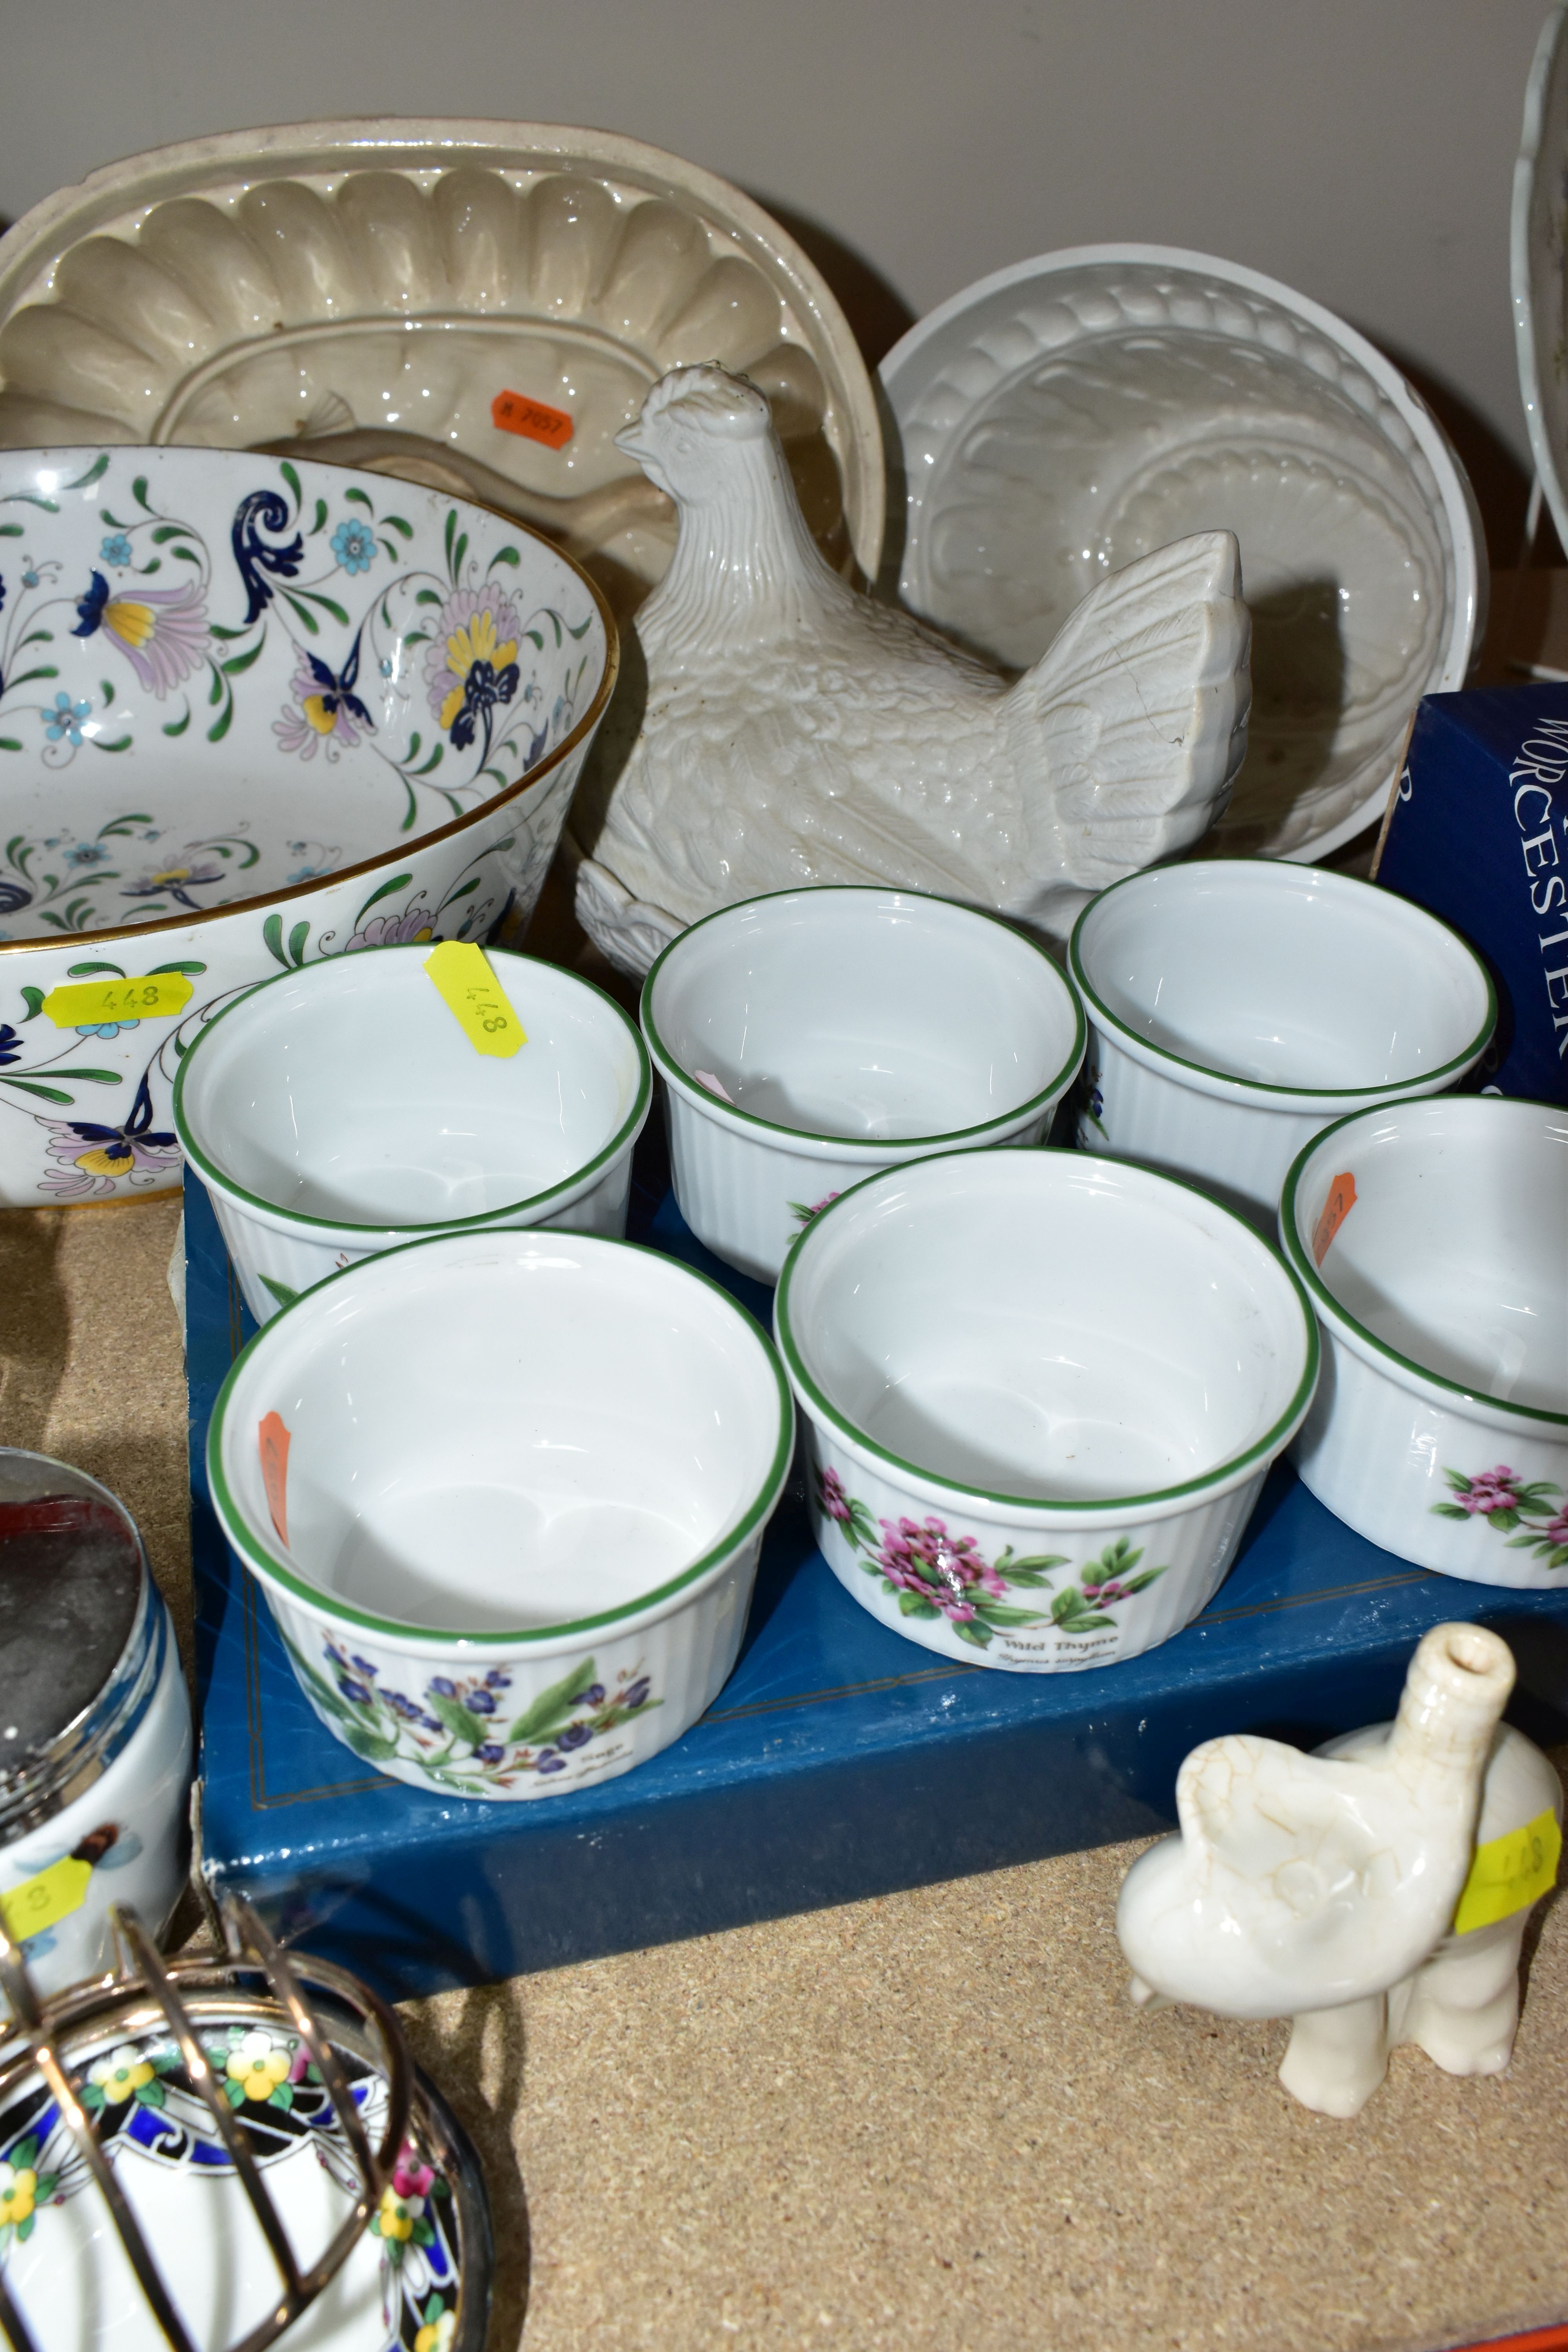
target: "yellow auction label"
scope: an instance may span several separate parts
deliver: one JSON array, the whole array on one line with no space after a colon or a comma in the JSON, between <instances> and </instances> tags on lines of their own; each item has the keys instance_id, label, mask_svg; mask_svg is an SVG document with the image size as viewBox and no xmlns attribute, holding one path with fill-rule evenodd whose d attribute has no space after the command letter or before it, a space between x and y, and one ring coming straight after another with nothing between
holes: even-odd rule
<instances>
[{"instance_id":1,"label":"yellow auction label","mask_svg":"<svg viewBox=\"0 0 1568 2352\"><path fill-rule=\"evenodd\" d=\"M0 1894L0 1913L9 1937L19 1943L46 1930L81 1906L92 1872L92 1864L68 1855L41 1873Z\"/></svg>"},{"instance_id":2,"label":"yellow auction label","mask_svg":"<svg viewBox=\"0 0 1568 2352\"><path fill-rule=\"evenodd\" d=\"M1528 1908L1553 1885L1563 1843L1562 1832L1552 1810L1547 1810L1516 1831L1479 1846L1454 1917L1454 1933L1463 1935Z\"/></svg>"},{"instance_id":3,"label":"yellow auction label","mask_svg":"<svg viewBox=\"0 0 1568 2352\"><path fill-rule=\"evenodd\" d=\"M180 972L161 972L135 978L110 978L58 986L43 998L41 1011L58 1027L89 1028L111 1023L122 1024L172 1015L183 1011L194 992L191 979Z\"/></svg>"},{"instance_id":4,"label":"yellow auction label","mask_svg":"<svg viewBox=\"0 0 1568 2352\"><path fill-rule=\"evenodd\" d=\"M478 1053L497 1057L510 1058L528 1039L480 946L473 942L449 941L437 944L425 960L424 967Z\"/></svg>"}]
</instances>

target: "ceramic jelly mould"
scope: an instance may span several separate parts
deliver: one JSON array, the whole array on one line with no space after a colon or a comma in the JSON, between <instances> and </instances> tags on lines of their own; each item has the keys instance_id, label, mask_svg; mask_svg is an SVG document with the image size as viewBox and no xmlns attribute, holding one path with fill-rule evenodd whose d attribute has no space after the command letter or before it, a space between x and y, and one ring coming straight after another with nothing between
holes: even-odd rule
<instances>
[{"instance_id":1,"label":"ceramic jelly mould","mask_svg":"<svg viewBox=\"0 0 1568 2352\"><path fill-rule=\"evenodd\" d=\"M89 449L0 454L0 1202L36 1205L174 1187L181 1167L168 1111L176 1065L204 1023L245 986L326 955L405 940L517 935L530 916L616 674L616 630L597 589L571 560L537 534L471 505L379 477L226 451Z\"/></svg>"},{"instance_id":2,"label":"ceramic jelly mould","mask_svg":"<svg viewBox=\"0 0 1568 2352\"><path fill-rule=\"evenodd\" d=\"M1087 1027L1076 996L1045 950L1009 927L973 909L900 890L823 887L752 899L691 926L661 955L643 987L642 1026L665 1087L674 1192L687 1223L717 1255L763 1282L775 1282L790 1243L821 1208L867 1175L943 1150L1039 1141L1082 1059Z\"/></svg>"},{"instance_id":3,"label":"ceramic jelly mould","mask_svg":"<svg viewBox=\"0 0 1568 2352\"><path fill-rule=\"evenodd\" d=\"M794 1456L794 1409L773 1348L742 1308L714 1283L650 1249L576 1233L487 1230L426 1240L350 1266L285 1307L252 1339L224 1382L208 1427L207 1463L216 1511L231 1546L265 1591L302 1691L329 1731L377 1769L436 1794L520 1801L619 1775L671 1744L710 1703L734 1665L764 1534Z\"/></svg>"},{"instance_id":4,"label":"ceramic jelly mould","mask_svg":"<svg viewBox=\"0 0 1568 2352\"><path fill-rule=\"evenodd\" d=\"M1022 1672L1075 1671L1135 1656L1175 1634L1206 1605L1228 1570L1270 1464L1300 1426L1318 1375L1318 1335L1303 1293L1269 1247L1234 1214L1193 1188L1142 1169L1074 1151L1006 1149L931 1158L869 1178L817 1213L792 1247L775 1293L775 1330L805 1428L813 1524L828 1566L851 1595L885 1626L951 1658Z\"/></svg>"},{"instance_id":5,"label":"ceramic jelly mould","mask_svg":"<svg viewBox=\"0 0 1568 2352\"><path fill-rule=\"evenodd\" d=\"M253 446L314 438L325 455L386 468L514 512L586 557L621 610L659 577L674 540L669 509L613 442L655 379L675 362L717 358L746 372L769 393L814 529L836 562L852 553L868 576L879 564L885 494L880 435L870 380L839 307L810 259L778 223L728 183L677 157L618 134L566 126L461 120L387 119L304 123L202 138L118 162L43 201L0 240L0 446L83 440Z\"/></svg>"},{"instance_id":6,"label":"ceramic jelly mould","mask_svg":"<svg viewBox=\"0 0 1568 2352\"><path fill-rule=\"evenodd\" d=\"M1443 432L1397 368L1333 314L1274 279L1214 257L1141 244L1073 247L1016 265L965 289L909 331L879 370L901 445L892 457L907 490L899 587L911 608L1015 667L1035 662L1092 583L1182 533L1221 525L1236 532L1253 626L1249 755L1212 840L1220 852L1319 859L1355 835L1382 810L1419 696L1462 686L1485 617L1487 563L1475 499Z\"/></svg>"},{"instance_id":7,"label":"ceramic jelly mould","mask_svg":"<svg viewBox=\"0 0 1568 2352\"><path fill-rule=\"evenodd\" d=\"M1279 1240L1313 1301L1325 1339L1322 1381L1294 1451L1300 1477L1329 1509L1369 1540L1427 1570L1491 1585L1553 1589L1568 1580L1568 1111L1517 1098L1452 1096L1371 1108L1335 1123L1304 1149L1289 1170L1279 1209Z\"/></svg>"},{"instance_id":8,"label":"ceramic jelly mould","mask_svg":"<svg viewBox=\"0 0 1568 2352\"><path fill-rule=\"evenodd\" d=\"M1293 1157L1324 1125L1369 1101L1426 1096L1456 1086L1481 1057L1497 1024L1497 996L1485 963L1460 935L1415 904L1352 877L1268 860L1194 860L1137 876L1100 895L1078 920L1068 964L1093 1025L1079 1106L1079 1138L1084 1145L1198 1180L1274 1231L1280 1190Z\"/></svg>"},{"instance_id":9,"label":"ceramic jelly mould","mask_svg":"<svg viewBox=\"0 0 1568 2352\"><path fill-rule=\"evenodd\" d=\"M1500 2074L1509 2063L1520 2010L1519 1957L1530 1909L1552 1885L1561 1849L1562 1785L1548 1760L1521 1733L1498 1722L1515 1681L1514 1659L1500 1636L1473 1624L1443 1624L1426 1633L1412 1658L1395 1721L1343 1736L1313 1755L1253 1734L1210 1739L1185 1758L1176 1782L1180 1833L1159 1841L1131 1865L1119 1896L1117 1928L1141 2008L1183 2001L1225 2016L1293 2021L1279 2080L1300 2103L1331 2116L1352 2117L1383 2080L1393 2047L1415 2042L1448 2074Z\"/></svg>"},{"instance_id":10,"label":"ceramic jelly mould","mask_svg":"<svg viewBox=\"0 0 1568 2352\"><path fill-rule=\"evenodd\" d=\"M1568 545L1568 41L1564 37L1568 11L1559 6L1550 13L1542 28L1526 89L1521 148L1514 172L1510 228L1510 281L1518 375L1535 471L1563 544Z\"/></svg>"},{"instance_id":11,"label":"ceramic jelly mould","mask_svg":"<svg viewBox=\"0 0 1568 2352\"><path fill-rule=\"evenodd\" d=\"M508 1057L480 1052L431 978L429 948L406 946L308 965L247 993L203 1029L179 1069L173 1103L176 1137L208 1194L251 1313L258 1324L342 1265L442 1230L540 1226L621 1235L625 1230L632 1152L651 1105L651 1071L638 1032L618 1005L591 983L553 965L490 949L487 971L524 1034Z\"/></svg>"}]
</instances>

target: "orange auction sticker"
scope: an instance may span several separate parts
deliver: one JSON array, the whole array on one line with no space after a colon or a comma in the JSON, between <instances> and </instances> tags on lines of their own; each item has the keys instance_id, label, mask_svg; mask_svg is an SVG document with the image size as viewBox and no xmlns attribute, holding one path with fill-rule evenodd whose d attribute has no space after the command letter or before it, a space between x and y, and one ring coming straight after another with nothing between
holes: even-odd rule
<instances>
[{"instance_id":1,"label":"orange auction sticker","mask_svg":"<svg viewBox=\"0 0 1568 2352\"><path fill-rule=\"evenodd\" d=\"M264 1485L271 1517L281 1542L288 1545L286 1495L288 1459L291 1434L276 1411L269 1412L258 1424L258 1445Z\"/></svg>"},{"instance_id":2,"label":"orange auction sticker","mask_svg":"<svg viewBox=\"0 0 1568 2352\"><path fill-rule=\"evenodd\" d=\"M499 429L560 449L574 436L574 422L569 414L507 389L497 394L491 404L492 424Z\"/></svg>"},{"instance_id":3,"label":"orange auction sticker","mask_svg":"<svg viewBox=\"0 0 1568 2352\"><path fill-rule=\"evenodd\" d=\"M1353 1174L1346 1171L1335 1176L1312 1235L1312 1250L1314 1264L1320 1267L1342 1223L1355 1203L1357 1196Z\"/></svg>"}]
</instances>

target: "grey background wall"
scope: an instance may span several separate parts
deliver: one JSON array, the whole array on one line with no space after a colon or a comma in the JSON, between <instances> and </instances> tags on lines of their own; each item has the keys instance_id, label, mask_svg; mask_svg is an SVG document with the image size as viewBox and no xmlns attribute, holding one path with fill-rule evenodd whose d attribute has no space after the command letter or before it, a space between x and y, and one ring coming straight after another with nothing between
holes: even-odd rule
<instances>
[{"instance_id":1,"label":"grey background wall","mask_svg":"<svg viewBox=\"0 0 1568 2352\"><path fill-rule=\"evenodd\" d=\"M1488 509L1497 561L1522 505L1525 438L1515 379L1508 281L1508 215L1523 87L1545 0L72 0L68 9L6 0L0 62L0 214L12 219L50 190L121 154L206 131L336 114L446 113L595 123L626 131L703 162L786 214L828 270L873 358L910 319L984 272L1053 246L1139 237L1211 250L1283 278L1358 324L1415 373L1455 432Z\"/></svg>"}]
</instances>

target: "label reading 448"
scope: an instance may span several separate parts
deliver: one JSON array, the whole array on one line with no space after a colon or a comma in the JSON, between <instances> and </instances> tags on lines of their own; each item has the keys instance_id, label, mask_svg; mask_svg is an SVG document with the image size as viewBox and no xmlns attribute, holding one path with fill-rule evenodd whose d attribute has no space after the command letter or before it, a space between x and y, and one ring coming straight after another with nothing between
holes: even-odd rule
<instances>
[{"instance_id":1,"label":"label reading 448","mask_svg":"<svg viewBox=\"0 0 1568 2352\"><path fill-rule=\"evenodd\" d=\"M528 1039L481 948L475 942L448 941L438 944L425 960L425 969L478 1053L510 1059Z\"/></svg>"}]
</instances>

